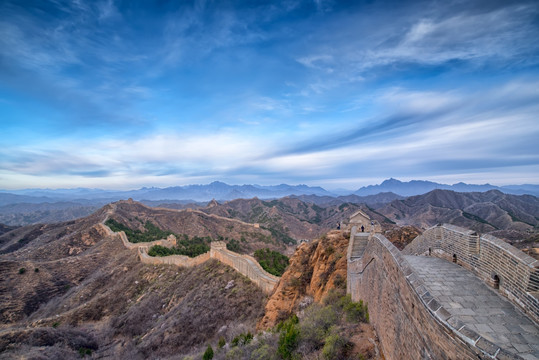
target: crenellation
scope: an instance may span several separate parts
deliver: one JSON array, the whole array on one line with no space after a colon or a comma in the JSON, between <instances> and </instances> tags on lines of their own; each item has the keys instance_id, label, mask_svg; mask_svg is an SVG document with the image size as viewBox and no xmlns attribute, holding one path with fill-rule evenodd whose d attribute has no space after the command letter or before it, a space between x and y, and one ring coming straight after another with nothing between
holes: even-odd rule
<instances>
[{"instance_id":1,"label":"crenellation","mask_svg":"<svg viewBox=\"0 0 539 360\"><path fill-rule=\"evenodd\" d=\"M226 249L226 243L220 241L212 242L209 251L193 258L182 255L173 255L162 257L153 257L148 255L148 251L151 246L156 245L171 247L176 244L176 239L173 234L164 239L146 243L133 243L129 242L126 235L123 231L118 233L114 232L107 226L103 223L100 224L110 236L114 236L120 239L125 247L129 249L137 249L139 260L144 263L153 265L164 264L187 267L191 267L199 265L212 258L216 259L225 264L230 266L247 277L262 289L266 293L271 293L278 282L280 278L266 272L254 258L248 255L234 253Z\"/></svg>"},{"instance_id":2,"label":"crenellation","mask_svg":"<svg viewBox=\"0 0 539 360\"><path fill-rule=\"evenodd\" d=\"M404 254L424 255L429 253L430 248L430 255L453 261L474 273L491 287L499 288L499 291L533 318L535 322L539 322L539 300L532 293L539 290L539 271L535 266L539 262L526 254L503 241L488 234L480 235L473 231L457 227L453 225L444 224L432 227L416 238L403 250Z\"/></svg>"},{"instance_id":3,"label":"crenellation","mask_svg":"<svg viewBox=\"0 0 539 360\"><path fill-rule=\"evenodd\" d=\"M476 359L482 350L468 346L459 336L453 335L447 322L450 318L450 314L432 297L401 253L382 234L373 234L369 239L362 259L348 259L348 274L347 291L354 301L362 300L367 302L371 321L377 330L380 338L384 354L388 359L419 358L441 358ZM356 237L351 237L352 243Z\"/></svg>"},{"instance_id":4,"label":"crenellation","mask_svg":"<svg viewBox=\"0 0 539 360\"><path fill-rule=\"evenodd\" d=\"M420 234L402 253L381 234L371 234L363 245L363 252L360 257L351 256L355 241L365 241L364 237L360 238L351 233L348 255L348 268L347 291L354 301L362 300L368 303L371 321L377 330L384 354L389 359L411 358L494 359L523 359L518 355L507 351L459 320L458 312L452 312L442 304L444 300L438 299L435 290L431 293L404 255L421 255L438 257L457 264L475 274L492 287L497 286L513 303L537 313L539 306L536 296L539 291L531 293L529 289L538 289L539 270L529 265L535 263L510 246L493 237L481 236L475 232L450 225L438 225ZM464 302L475 302L475 298L462 294Z\"/></svg>"}]
</instances>

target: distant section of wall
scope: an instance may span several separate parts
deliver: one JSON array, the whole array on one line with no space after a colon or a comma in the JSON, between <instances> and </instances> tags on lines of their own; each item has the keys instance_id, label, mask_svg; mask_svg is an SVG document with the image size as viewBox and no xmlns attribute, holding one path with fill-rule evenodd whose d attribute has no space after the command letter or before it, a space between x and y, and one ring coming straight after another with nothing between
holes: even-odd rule
<instances>
[{"instance_id":1,"label":"distant section of wall","mask_svg":"<svg viewBox=\"0 0 539 360\"><path fill-rule=\"evenodd\" d=\"M146 247L148 248L155 245L158 245L170 248L176 245L176 238L174 235L170 235L165 239L158 240L150 242L135 243L129 242L129 241L124 231L116 232L112 231L108 226L101 222L98 226L99 226L106 231L109 235L119 237L122 242L126 248L131 249L137 249L141 247Z\"/></svg>"},{"instance_id":2,"label":"distant section of wall","mask_svg":"<svg viewBox=\"0 0 539 360\"><path fill-rule=\"evenodd\" d=\"M100 225L109 235L118 237L127 249L138 249L138 255L141 262L148 264L165 264L189 267L198 265L212 258L214 258L232 267L237 271L246 276L268 294L272 292L275 285L279 282L280 278L266 272L260 265L257 260L248 255L240 254L235 253L226 249L226 243L222 242L212 242L210 251L193 258L181 255L174 255L162 257L153 257L148 255L148 251L151 246L158 245L171 247L176 245L176 239L172 234L166 239L151 242L137 243L133 243L129 242L124 232L114 232L107 226L102 223Z\"/></svg>"},{"instance_id":3,"label":"distant section of wall","mask_svg":"<svg viewBox=\"0 0 539 360\"><path fill-rule=\"evenodd\" d=\"M463 334L458 333L459 324L451 325L450 314L434 299L430 295L399 250L381 234L372 234L368 236L357 236L352 231L348 255L347 290L354 301L364 300L368 305L369 317L379 336L384 356L388 359L472 359L483 358L484 352L476 346L476 342ZM360 258L351 258L355 248L361 249L362 254ZM355 246L356 241L365 242Z\"/></svg>"},{"instance_id":4,"label":"distant section of wall","mask_svg":"<svg viewBox=\"0 0 539 360\"><path fill-rule=\"evenodd\" d=\"M404 254L417 255L429 255L443 258L461 265L474 273L492 287L499 288L501 293L524 310L534 321L539 322L539 261L531 257L503 241L490 235L479 236L476 232L447 224L443 224L430 228L411 242L403 251Z\"/></svg>"},{"instance_id":5,"label":"distant section of wall","mask_svg":"<svg viewBox=\"0 0 539 360\"><path fill-rule=\"evenodd\" d=\"M148 255L148 251L149 247L138 247L138 253L140 261L147 264L151 264L155 265L162 264L174 265L186 267L190 267L198 265L210 259L210 252L207 252L196 257L192 258L182 255L173 255L162 257L153 257Z\"/></svg>"},{"instance_id":6,"label":"distant section of wall","mask_svg":"<svg viewBox=\"0 0 539 360\"><path fill-rule=\"evenodd\" d=\"M263 290L267 293L271 293L277 283L279 282L280 278L266 272L260 265L256 259L248 255L240 254L235 253L226 249L226 244L223 242L211 242L211 257L216 259L232 267L236 270L249 278Z\"/></svg>"}]
</instances>

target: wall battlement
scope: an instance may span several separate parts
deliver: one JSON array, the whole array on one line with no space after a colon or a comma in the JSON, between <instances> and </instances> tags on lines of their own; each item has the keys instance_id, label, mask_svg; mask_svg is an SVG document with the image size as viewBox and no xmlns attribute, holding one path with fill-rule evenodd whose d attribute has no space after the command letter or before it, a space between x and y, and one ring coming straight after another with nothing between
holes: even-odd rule
<instances>
[{"instance_id":1,"label":"wall battlement","mask_svg":"<svg viewBox=\"0 0 539 360\"><path fill-rule=\"evenodd\" d=\"M279 282L280 278L265 271L260 265L256 259L248 255L235 253L227 249L225 242L212 242L211 244L210 257L218 260L232 267L236 270L250 279L256 284L265 292L269 294L272 292L275 286Z\"/></svg>"},{"instance_id":2,"label":"wall battlement","mask_svg":"<svg viewBox=\"0 0 539 360\"><path fill-rule=\"evenodd\" d=\"M472 272L490 286L497 289L512 302L518 306L531 317L534 321L539 323L539 261L497 238L489 235L480 235L473 231L446 224L441 224L428 229L414 240L403 250L403 254L414 255L427 255L439 257L459 264Z\"/></svg>"},{"instance_id":3,"label":"wall battlement","mask_svg":"<svg viewBox=\"0 0 539 360\"><path fill-rule=\"evenodd\" d=\"M125 247L129 249L137 249L139 258L141 262L155 265L159 264L178 265L176 266L190 267L198 265L212 258L216 259L225 264L230 266L242 274L246 276L268 294L272 292L276 284L279 282L280 278L266 272L260 265L257 260L248 255L235 253L226 249L226 243L220 241L211 243L210 251L193 258L181 255L174 255L162 257L153 257L148 255L148 251L151 246L158 245L169 247L173 247L176 243L176 238L172 235L165 239L150 242L140 243L131 243L124 232L114 232L107 226L103 223L99 224L110 236L114 236L120 239Z\"/></svg>"},{"instance_id":4,"label":"wall battlement","mask_svg":"<svg viewBox=\"0 0 539 360\"><path fill-rule=\"evenodd\" d=\"M376 328L384 355L388 359L477 359L479 355L483 356L483 350L476 346L476 340L459 333L451 323L450 315L436 300L432 298L401 252L388 240L383 235L374 233L366 237L358 237L352 231L348 254L347 291L354 301L364 300L368 305L370 321ZM351 260L351 251L355 241L364 242L363 256Z\"/></svg>"},{"instance_id":5,"label":"wall battlement","mask_svg":"<svg viewBox=\"0 0 539 360\"><path fill-rule=\"evenodd\" d=\"M403 253L381 234L373 233L367 235L355 233L353 229L347 254L348 265L347 274L347 293L351 294L353 301L363 300L368 304L370 320L377 331L385 358L390 359L521 359L523 358L495 344L469 328L440 304L427 290L426 285L411 266ZM485 237L485 244L480 243L481 237L469 230L448 226L444 229L435 227L426 235L430 242L431 255L435 244L441 244L446 241L444 231L448 231L453 237L468 240L465 245L481 253L481 246L489 247L483 251L490 253L493 246L499 249L512 250L495 238ZM428 253L429 247L418 241L413 246L422 253Z\"/></svg>"}]
</instances>

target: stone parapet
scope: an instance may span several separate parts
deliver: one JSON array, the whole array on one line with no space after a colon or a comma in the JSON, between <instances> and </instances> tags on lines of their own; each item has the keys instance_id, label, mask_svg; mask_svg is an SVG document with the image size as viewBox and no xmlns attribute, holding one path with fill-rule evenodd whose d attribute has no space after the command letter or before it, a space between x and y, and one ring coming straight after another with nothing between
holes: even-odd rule
<instances>
[{"instance_id":1,"label":"stone parapet","mask_svg":"<svg viewBox=\"0 0 539 360\"><path fill-rule=\"evenodd\" d=\"M367 302L370 320L376 329L380 339L384 356L389 359L522 359L517 355L513 354L492 343L464 325L456 316L452 316L427 290L423 282L415 272L401 252L381 234L372 234L369 238L361 258L351 259L349 250L348 257L347 291L355 302L361 300ZM443 236L439 230L433 229L432 243L440 241ZM350 241L365 241L352 232ZM458 232L474 236L473 233Z\"/></svg>"},{"instance_id":2,"label":"stone parapet","mask_svg":"<svg viewBox=\"0 0 539 360\"><path fill-rule=\"evenodd\" d=\"M112 231L108 226L101 222L98 226L99 226L109 235L118 237L122 242L124 246L129 249L137 249L141 247L146 247L148 248L155 245L158 245L170 248L176 245L176 239L174 235L169 235L166 239L162 239L151 242L133 243L129 241L124 231L116 232Z\"/></svg>"},{"instance_id":3,"label":"stone parapet","mask_svg":"<svg viewBox=\"0 0 539 360\"><path fill-rule=\"evenodd\" d=\"M224 247L217 245L215 247L213 242L210 252L212 257L232 267L239 272L247 277L261 288L265 292L269 294L273 291L275 285L279 282L280 278L268 273L261 267L256 259L248 255L242 254L238 254L228 250Z\"/></svg>"},{"instance_id":4,"label":"stone parapet","mask_svg":"<svg viewBox=\"0 0 539 360\"><path fill-rule=\"evenodd\" d=\"M166 264L189 267L198 265L212 258L216 259L225 264L230 266L247 277L262 289L265 293L270 293L278 282L280 278L268 273L261 267L256 259L248 255L235 253L226 249L226 243L222 242L212 242L210 251L194 258L190 258L186 256L178 255L174 255L162 257L152 257L147 254L149 247L139 247L139 258L143 263L152 264Z\"/></svg>"},{"instance_id":5,"label":"stone parapet","mask_svg":"<svg viewBox=\"0 0 539 360\"><path fill-rule=\"evenodd\" d=\"M140 261L147 264L151 264L155 265L162 264L174 265L186 267L192 267L200 264L210 259L210 252L207 252L196 257L192 258L182 255L173 255L162 257L157 257L149 256L147 252L149 248L147 247L138 247L138 254Z\"/></svg>"},{"instance_id":6,"label":"stone parapet","mask_svg":"<svg viewBox=\"0 0 539 360\"><path fill-rule=\"evenodd\" d=\"M472 346L452 331L447 323L448 313L432 299L417 276L399 250L381 234L370 235L362 257L355 260L348 259L347 290L351 295L353 301L364 300L368 305L369 317L379 336L384 356L388 359L477 359L483 352ZM351 238L352 243L355 238L353 232Z\"/></svg>"},{"instance_id":7,"label":"stone parapet","mask_svg":"<svg viewBox=\"0 0 539 360\"><path fill-rule=\"evenodd\" d=\"M229 266L247 277L268 294L272 292L276 284L279 282L280 278L266 272L260 265L257 260L248 255L235 253L226 249L226 242L217 241L211 243L210 251L193 258L181 255L173 255L161 257L153 257L148 255L148 251L151 246L158 245L169 247L176 245L176 238L172 235L165 239L150 242L138 243L131 243L124 232L114 232L107 226L102 223L100 225L109 235L114 236L120 239L125 247L129 249L137 249L139 258L141 262L154 265L163 264L174 265L188 267L196 266L212 258L216 259Z\"/></svg>"},{"instance_id":8,"label":"stone parapet","mask_svg":"<svg viewBox=\"0 0 539 360\"><path fill-rule=\"evenodd\" d=\"M430 255L446 259L455 262L471 271L489 285L497 289L512 302L518 306L537 323L539 323L539 261L533 258L500 239L489 235L479 235L473 231L446 224L441 224L428 229L414 240L403 250L403 254L414 255Z\"/></svg>"}]
</instances>

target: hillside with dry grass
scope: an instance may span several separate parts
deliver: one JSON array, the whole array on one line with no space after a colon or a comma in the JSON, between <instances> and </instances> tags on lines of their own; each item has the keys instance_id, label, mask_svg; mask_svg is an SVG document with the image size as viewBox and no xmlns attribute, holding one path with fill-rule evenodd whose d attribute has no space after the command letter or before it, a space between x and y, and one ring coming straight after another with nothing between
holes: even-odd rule
<instances>
[{"instance_id":1,"label":"hillside with dry grass","mask_svg":"<svg viewBox=\"0 0 539 360\"><path fill-rule=\"evenodd\" d=\"M439 223L447 223L474 230L484 234L490 234L504 240L521 249L525 250L539 247L539 198L529 195L509 195L496 190L472 193L460 193L448 190L435 190L423 195L414 196L401 200L397 200L379 207L375 210L400 226L411 225L423 230Z\"/></svg>"},{"instance_id":2,"label":"hillside with dry grass","mask_svg":"<svg viewBox=\"0 0 539 360\"><path fill-rule=\"evenodd\" d=\"M305 202L293 197L285 197L280 199L264 201L256 198L250 199L238 199L222 203L212 202L200 210L210 214L214 214L229 218L233 218L250 223L258 223L261 227L269 230L274 237L290 243L303 239L314 240L329 231L336 228L338 224L349 219L350 215L362 207L351 203L327 204L320 206L313 202Z\"/></svg>"},{"instance_id":3,"label":"hillside with dry grass","mask_svg":"<svg viewBox=\"0 0 539 360\"><path fill-rule=\"evenodd\" d=\"M3 279L0 283L0 352L2 358L79 358L81 354L91 353L98 357L140 359L151 357L173 358L207 342L221 337L232 338L246 329L253 329L257 320L262 316L265 296L254 284L231 268L213 260L192 268L163 265L159 266L142 264L138 259L136 251L126 249L117 238L106 234L98 224L110 216L122 220L123 216L148 218L160 225L181 223L158 211L149 210L132 203L119 203L106 206L89 217L65 223L50 225L36 225L15 229L0 236L0 273ZM241 231L247 228L234 222L234 227ZM227 226L215 225L218 230Z\"/></svg>"}]
</instances>

